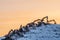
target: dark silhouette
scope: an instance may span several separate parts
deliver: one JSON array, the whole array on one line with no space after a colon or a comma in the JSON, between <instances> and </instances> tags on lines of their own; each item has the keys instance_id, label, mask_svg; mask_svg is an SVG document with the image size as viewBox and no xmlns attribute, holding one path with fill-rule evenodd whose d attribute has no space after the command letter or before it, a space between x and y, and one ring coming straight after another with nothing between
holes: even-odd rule
<instances>
[{"instance_id":1,"label":"dark silhouette","mask_svg":"<svg viewBox=\"0 0 60 40\"><path fill-rule=\"evenodd\" d=\"M19 33L20 32L25 34L26 32L23 26L21 25L19 29Z\"/></svg>"},{"instance_id":2,"label":"dark silhouette","mask_svg":"<svg viewBox=\"0 0 60 40\"><path fill-rule=\"evenodd\" d=\"M7 37L4 39L0 39L3 40L15 40L10 38L11 37Z\"/></svg>"},{"instance_id":3,"label":"dark silhouette","mask_svg":"<svg viewBox=\"0 0 60 40\"><path fill-rule=\"evenodd\" d=\"M53 19L54 20L49 20L48 23L50 22L54 22L55 25L56 23L57 22Z\"/></svg>"},{"instance_id":4,"label":"dark silhouette","mask_svg":"<svg viewBox=\"0 0 60 40\"><path fill-rule=\"evenodd\" d=\"M12 40L11 36L12 37L15 33L16 34L20 37L21 37L25 36L18 30L12 30L12 28L6 36L5 34L5 39L1 39L4 40Z\"/></svg>"},{"instance_id":5,"label":"dark silhouette","mask_svg":"<svg viewBox=\"0 0 60 40\"><path fill-rule=\"evenodd\" d=\"M50 24L50 22L54 22L55 25L56 23L57 22L53 19L54 20L48 20L48 16L46 16L41 19L33 20L35 21L31 22L24 26L20 25L20 28L18 29L13 30L13 29L10 30L7 35L3 36L6 38L1 40L15 40L10 37L14 36L16 34L20 37L24 37L23 33L24 35L25 33L30 31L30 28L34 28L39 27L43 24L46 25ZM45 18L47 22L43 22L45 21Z\"/></svg>"},{"instance_id":6,"label":"dark silhouette","mask_svg":"<svg viewBox=\"0 0 60 40\"><path fill-rule=\"evenodd\" d=\"M34 23L33 22L26 24L30 26L28 27L33 27Z\"/></svg>"},{"instance_id":7,"label":"dark silhouette","mask_svg":"<svg viewBox=\"0 0 60 40\"><path fill-rule=\"evenodd\" d=\"M24 28L26 31L27 33L29 30L29 26L27 24Z\"/></svg>"},{"instance_id":8,"label":"dark silhouette","mask_svg":"<svg viewBox=\"0 0 60 40\"><path fill-rule=\"evenodd\" d=\"M33 21L34 23L42 20L40 19L35 20Z\"/></svg>"},{"instance_id":9,"label":"dark silhouette","mask_svg":"<svg viewBox=\"0 0 60 40\"><path fill-rule=\"evenodd\" d=\"M37 20L38 22L37 28L38 27L42 25L42 24L47 25L48 22L48 16L46 16L41 19L39 19ZM47 21L45 24L44 19L46 19ZM41 20L39 21L38 20Z\"/></svg>"},{"instance_id":10,"label":"dark silhouette","mask_svg":"<svg viewBox=\"0 0 60 40\"><path fill-rule=\"evenodd\" d=\"M15 34L19 35L17 36L23 37L23 33L22 35L20 31L19 33L19 30L14 30L11 36L13 36Z\"/></svg>"},{"instance_id":11,"label":"dark silhouette","mask_svg":"<svg viewBox=\"0 0 60 40\"><path fill-rule=\"evenodd\" d=\"M13 29L12 29L8 32L8 34L4 36L6 37L10 37L13 31Z\"/></svg>"},{"instance_id":12,"label":"dark silhouette","mask_svg":"<svg viewBox=\"0 0 60 40\"><path fill-rule=\"evenodd\" d=\"M38 19L33 21L38 28L40 21L41 23L41 19Z\"/></svg>"},{"instance_id":13,"label":"dark silhouette","mask_svg":"<svg viewBox=\"0 0 60 40\"><path fill-rule=\"evenodd\" d=\"M37 24L33 21L33 22L26 24L32 29L36 29Z\"/></svg>"},{"instance_id":14,"label":"dark silhouette","mask_svg":"<svg viewBox=\"0 0 60 40\"><path fill-rule=\"evenodd\" d=\"M43 22L45 18L47 21L48 24L48 16L46 16L42 18L41 21L42 22Z\"/></svg>"}]
</instances>

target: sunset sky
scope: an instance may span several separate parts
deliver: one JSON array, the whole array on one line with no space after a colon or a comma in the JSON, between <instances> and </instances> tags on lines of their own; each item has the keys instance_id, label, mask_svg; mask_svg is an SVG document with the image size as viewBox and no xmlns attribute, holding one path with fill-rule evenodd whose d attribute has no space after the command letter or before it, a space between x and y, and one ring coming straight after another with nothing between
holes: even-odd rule
<instances>
[{"instance_id":1,"label":"sunset sky","mask_svg":"<svg viewBox=\"0 0 60 40\"><path fill-rule=\"evenodd\" d=\"M60 23L60 0L0 0L0 36L2 36L6 34L10 29L15 29L19 28L19 27L21 24L24 25L27 23L39 18L41 18L45 16L49 16L49 19L55 19L59 25Z\"/></svg>"}]
</instances>

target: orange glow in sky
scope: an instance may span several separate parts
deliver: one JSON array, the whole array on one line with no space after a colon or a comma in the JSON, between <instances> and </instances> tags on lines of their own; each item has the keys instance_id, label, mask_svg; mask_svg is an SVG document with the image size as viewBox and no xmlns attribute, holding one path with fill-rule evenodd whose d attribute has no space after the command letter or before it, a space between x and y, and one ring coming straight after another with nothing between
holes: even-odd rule
<instances>
[{"instance_id":1,"label":"orange glow in sky","mask_svg":"<svg viewBox=\"0 0 60 40\"><path fill-rule=\"evenodd\" d=\"M19 28L19 27L21 24L24 25L27 23L39 18L41 18L45 16L49 16L49 19L55 19L59 25L60 21L60 0L0 0L0 36L2 36L6 34L6 32L7 34L10 29L15 29Z\"/></svg>"}]
</instances>

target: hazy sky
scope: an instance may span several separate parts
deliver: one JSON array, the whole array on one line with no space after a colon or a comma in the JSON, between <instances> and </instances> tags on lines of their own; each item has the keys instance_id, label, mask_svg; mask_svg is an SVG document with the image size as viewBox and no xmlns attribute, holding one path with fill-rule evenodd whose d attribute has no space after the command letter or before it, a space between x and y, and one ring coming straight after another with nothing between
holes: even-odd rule
<instances>
[{"instance_id":1,"label":"hazy sky","mask_svg":"<svg viewBox=\"0 0 60 40\"><path fill-rule=\"evenodd\" d=\"M39 18L41 18L47 15L48 15L50 19L56 19L57 23L60 23L60 0L0 0L0 34L1 36L7 33L9 30L15 28L13 29L19 28L20 23L21 24L25 25L27 23ZM3 31L3 32L2 33L2 31Z\"/></svg>"}]
</instances>

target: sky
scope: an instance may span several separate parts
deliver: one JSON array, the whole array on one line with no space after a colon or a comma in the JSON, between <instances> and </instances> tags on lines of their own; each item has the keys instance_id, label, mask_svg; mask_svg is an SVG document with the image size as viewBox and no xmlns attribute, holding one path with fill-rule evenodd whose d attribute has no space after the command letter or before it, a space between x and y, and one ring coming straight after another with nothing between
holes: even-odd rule
<instances>
[{"instance_id":1,"label":"sky","mask_svg":"<svg viewBox=\"0 0 60 40\"><path fill-rule=\"evenodd\" d=\"M49 16L49 19L55 19L58 24L60 24L60 0L0 0L0 36L2 36L6 34L7 34L10 29L18 29L21 24L24 25L25 25L30 22L31 22L36 19L41 18L45 16Z\"/></svg>"}]
</instances>

